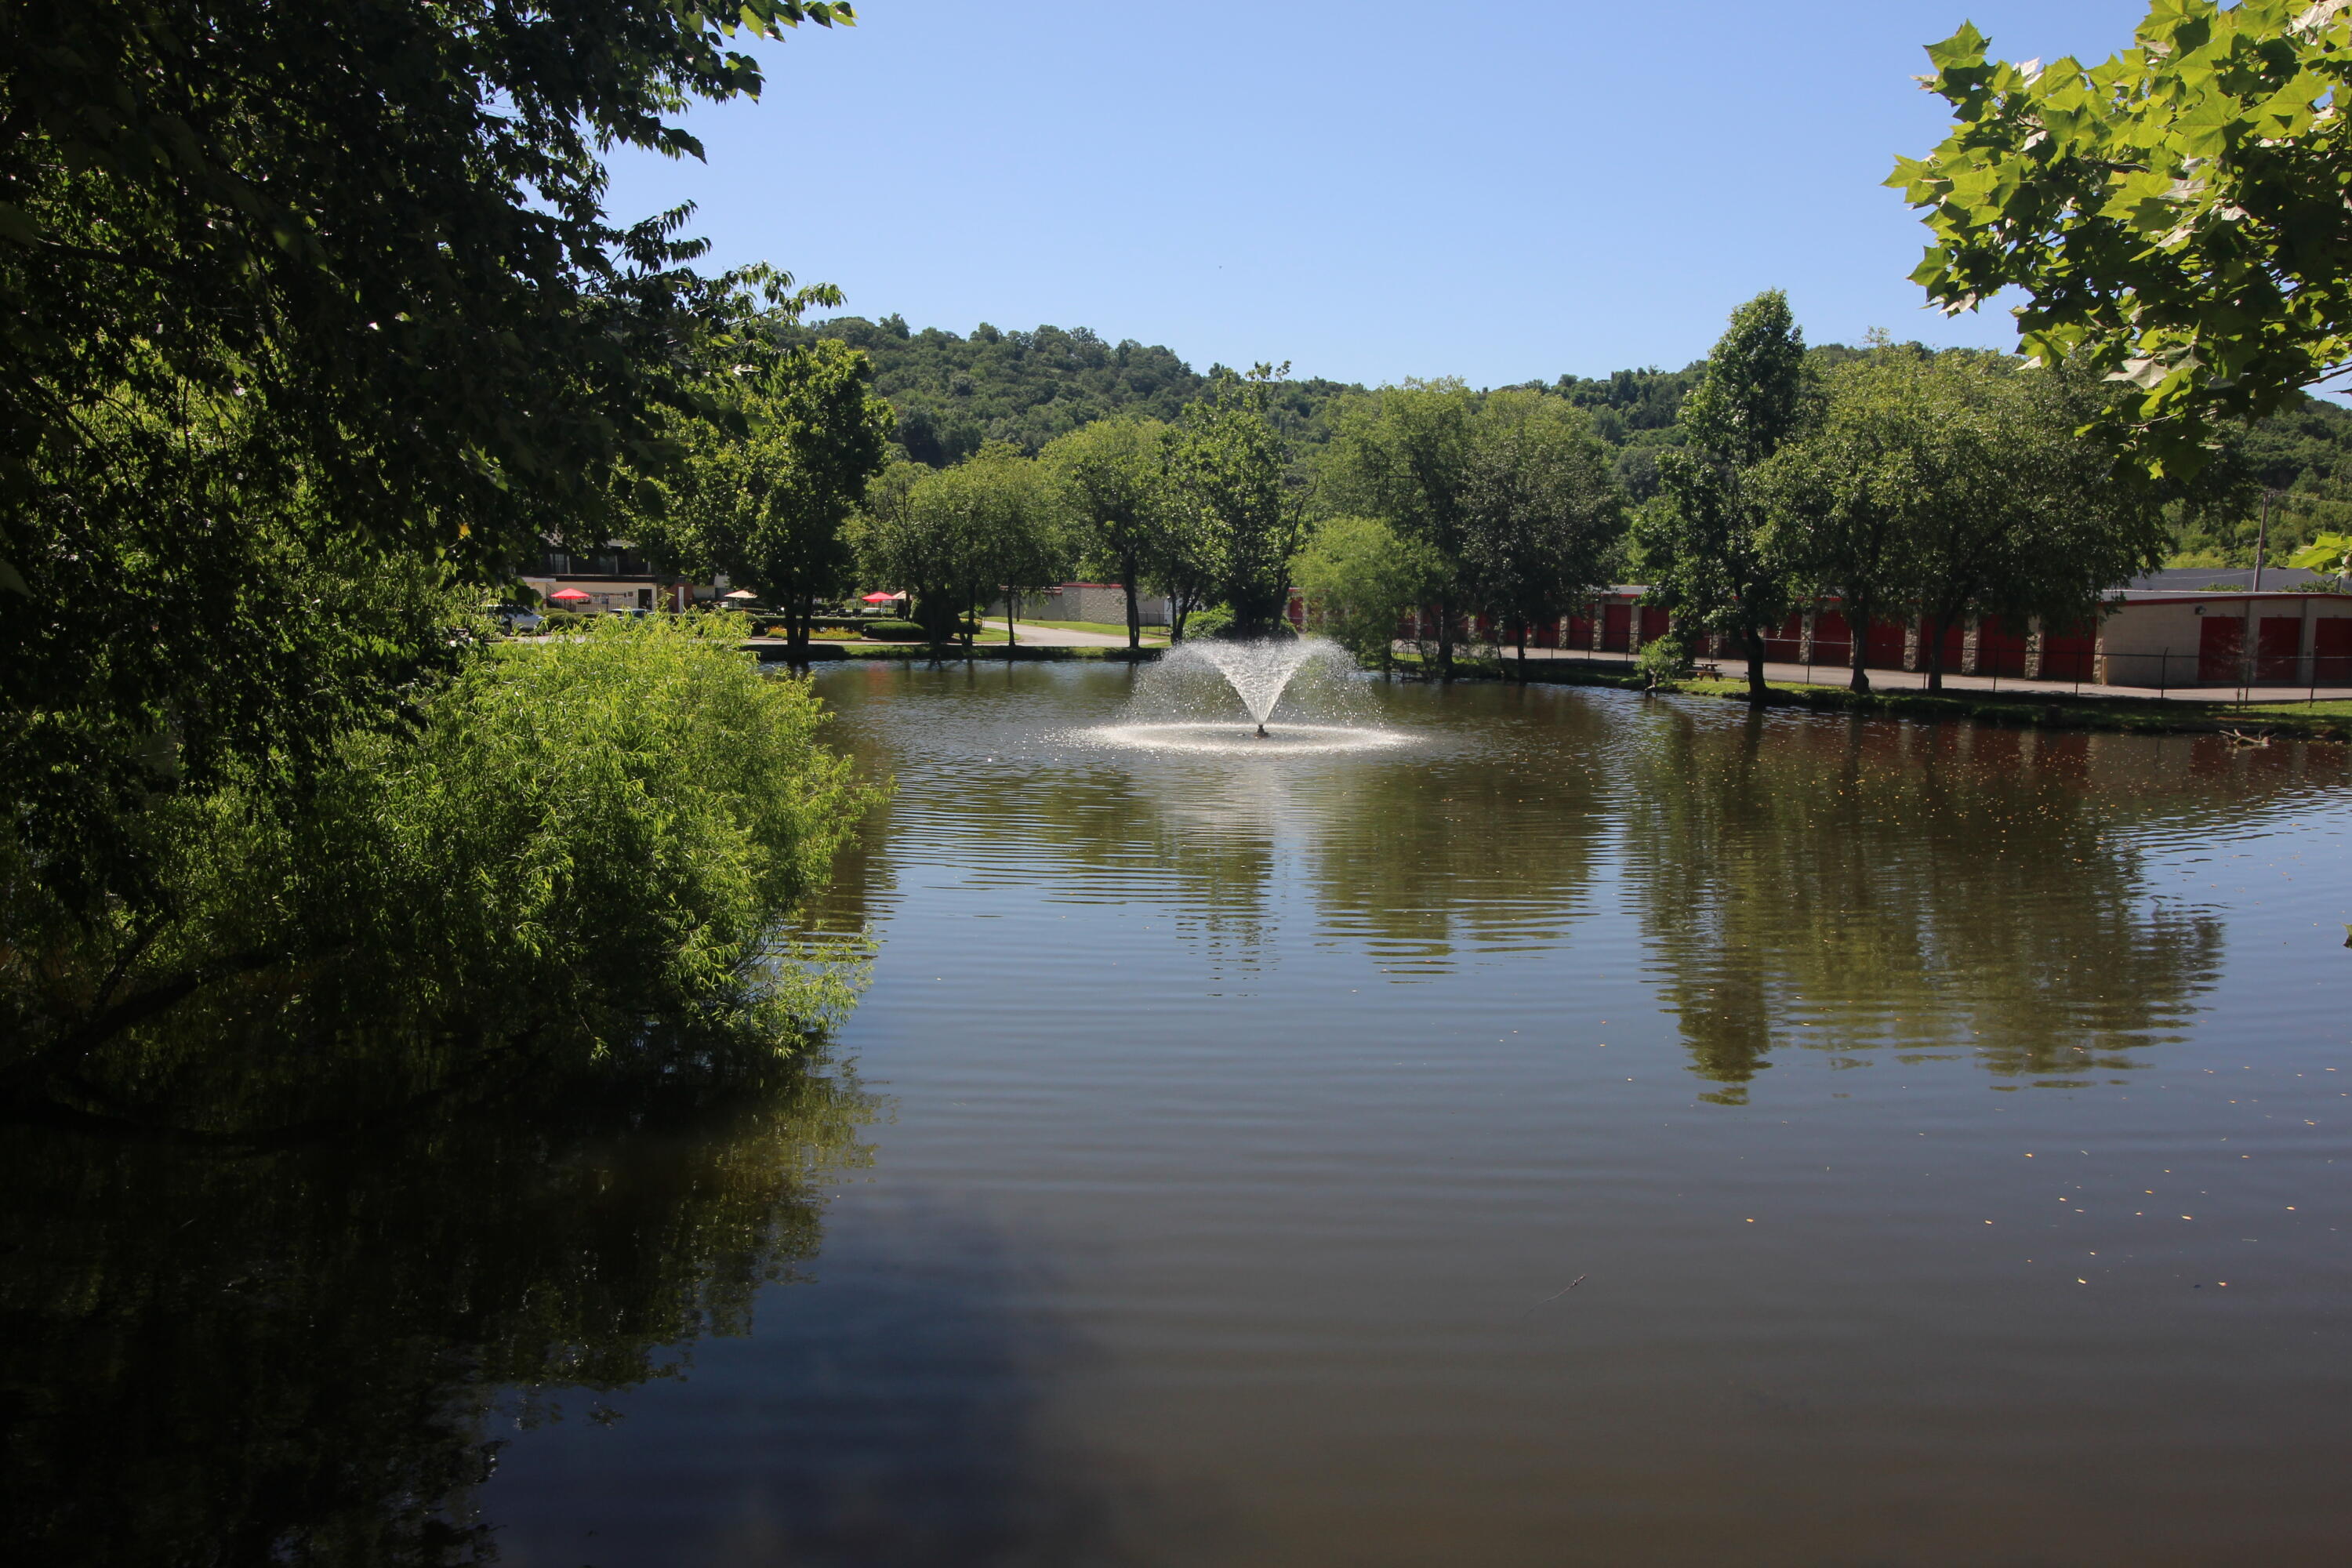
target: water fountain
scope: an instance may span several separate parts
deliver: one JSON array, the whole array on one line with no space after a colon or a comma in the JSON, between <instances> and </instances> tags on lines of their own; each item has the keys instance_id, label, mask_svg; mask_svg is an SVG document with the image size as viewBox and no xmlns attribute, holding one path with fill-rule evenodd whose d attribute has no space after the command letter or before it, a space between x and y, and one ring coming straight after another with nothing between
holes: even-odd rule
<instances>
[{"instance_id":1,"label":"water fountain","mask_svg":"<svg viewBox=\"0 0 2352 1568\"><path fill-rule=\"evenodd\" d=\"M1290 716L1276 723L1276 711L1292 691L1294 679L1310 669L1318 717L1348 716L1327 711L1354 706L1345 699L1356 687L1353 663L1338 645L1316 637L1245 641L1206 640L1183 644L1157 663L1136 695L1135 710L1149 721L1108 726L1095 731L1096 738L1116 744L1169 750L1286 754L1366 750L1407 744L1409 737L1379 725L1307 721ZM1247 720L1203 720L1202 714L1231 711L1236 698Z\"/></svg>"}]
</instances>

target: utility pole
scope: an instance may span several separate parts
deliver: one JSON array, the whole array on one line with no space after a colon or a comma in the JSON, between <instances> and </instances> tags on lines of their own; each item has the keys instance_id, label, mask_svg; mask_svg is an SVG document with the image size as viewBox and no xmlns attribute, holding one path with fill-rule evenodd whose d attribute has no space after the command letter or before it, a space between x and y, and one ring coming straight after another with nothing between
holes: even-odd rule
<instances>
[{"instance_id":1,"label":"utility pole","mask_svg":"<svg viewBox=\"0 0 2352 1568\"><path fill-rule=\"evenodd\" d=\"M2263 506L2258 531L2258 539L2252 574L2252 592L2260 593L2266 552L2267 525L2273 496L2279 493L2265 486L2263 495Z\"/></svg>"}]
</instances>

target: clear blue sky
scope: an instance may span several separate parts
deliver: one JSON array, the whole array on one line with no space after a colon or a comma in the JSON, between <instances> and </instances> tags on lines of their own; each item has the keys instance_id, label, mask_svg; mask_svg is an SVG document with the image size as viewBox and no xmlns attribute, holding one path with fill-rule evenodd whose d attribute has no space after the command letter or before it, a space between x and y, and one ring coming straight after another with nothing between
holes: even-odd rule
<instances>
[{"instance_id":1,"label":"clear blue sky","mask_svg":"<svg viewBox=\"0 0 2352 1568\"><path fill-rule=\"evenodd\" d=\"M1938 344L2014 345L2005 310L1946 321L1906 280L1926 233L1884 180L1897 153L1922 153L1943 135L1942 106L1911 79L1927 68L1920 47L1972 18L2005 58L2104 57L2126 44L2142 0L1882 0L1870 4L1401 4L1389 0L1270 0L1234 5L1095 0L863 0L854 30L804 29L761 51L770 83L761 102L698 109L688 122L709 146L707 165L630 154L614 160L614 211L632 216L691 199L718 265L763 259L846 290L849 312L958 331L1053 323L1168 345L1196 365L1291 360L1295 374L1374 384L1451 374L1483 385L1653 363L1675 367L1704 353L1735 304L1768 286L1788 289L1811 342L1855 341L1873 325Z\"/></svg>"}]
</instances>

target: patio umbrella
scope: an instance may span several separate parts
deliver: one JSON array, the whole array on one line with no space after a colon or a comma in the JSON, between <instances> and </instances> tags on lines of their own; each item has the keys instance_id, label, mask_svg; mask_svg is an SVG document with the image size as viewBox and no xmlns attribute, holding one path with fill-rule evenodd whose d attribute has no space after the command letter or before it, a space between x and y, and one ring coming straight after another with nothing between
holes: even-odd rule
<instances>
[{"instance_id":1,"label":"patio umbrella","mask_svg":"<svg viewBox=\"0 0 2352 1568\"><path fill-rule=\"evenodd\" d=\"M592 598L589 594L576 589L565 588L557 591L547 596L551 602L584 602Z\"/></svg>"},{"instance_id":2,"label":"patio umbrella","mask_svg":"<svg viewBox=\"0 0 2352 1568\"><path fill-rule=\"evenodd\" d=\"M731 601L750 601L758 597L755 594L748 590L736 590L722 595L724 599Z\"/></svg>"},{"instance_id":3,"label":"patio umbrella","mask_svg":"<svg viewBox=\"0 0 2352 1568\"><path fill-rule=\"evenodd\" d=\"M895 602L902 595L880 592L875 592L863 596L862 602L869 604L880 604Z\"/></svg>"}]
</instances>

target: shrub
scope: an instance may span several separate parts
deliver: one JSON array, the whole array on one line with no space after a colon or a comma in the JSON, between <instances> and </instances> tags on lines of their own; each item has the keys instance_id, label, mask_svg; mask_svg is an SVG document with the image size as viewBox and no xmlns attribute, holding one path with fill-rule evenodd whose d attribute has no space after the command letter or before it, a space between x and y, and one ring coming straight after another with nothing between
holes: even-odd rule
<instances>
[{"instance_id":1,"label":"shrub","mask_svg":"<svg viewBox=\"0 0 2352 1568\"><path fill-rule=\"evenodd\" d=\"M899 641L924 641L928 634L919 623L907 620L887 619L861 623L856 629L864 637L878 640Z\"/></svg>"},{"instance_id":2,"label":"shrub","mask_svg":"<svg viewBox=\"0 0 2352 1568\"><path fill-rule=\"evenodd\" d=\"M1186 618L1183 635L1188 638L1206 638L1217 637L1230 627L1234 617L1232 609L1228 605L1217 604L1193 610Z\"/></svg>"},{"instance_id":3,"label":"shrub","mask_svg":"<svg viewBox=\"0 0 2352 1568\"><path fill-rule=\"evenodd\" d=\"M0 974L20 1052L73 1048L70 1068L126 1100L151 1093L185 1108L196 1080L240 1122L325 1079L403 1096L518 1059L556 1071L647 1051L785 1053L845 1007L853 993L840 972L794 962L788 915L827 880L833 858L875 796L817 737L822 710L805 680L765 675L738 650L740 618L598 617L573 641L493 645L426 704L417 728L351 738L331 772L297 805L233 788L171 804L181 826L167 875L176 918L161 931L78 939L62 918L23 919L33 884L0 864L0 902L26 941ZM113 994L185 997L90 1049L40 1018L76 1016L24 993L106 973L117 950L133 954ZM34 925L58 939L47 953L27 952Z\"/></svg>"}]
</instances>

